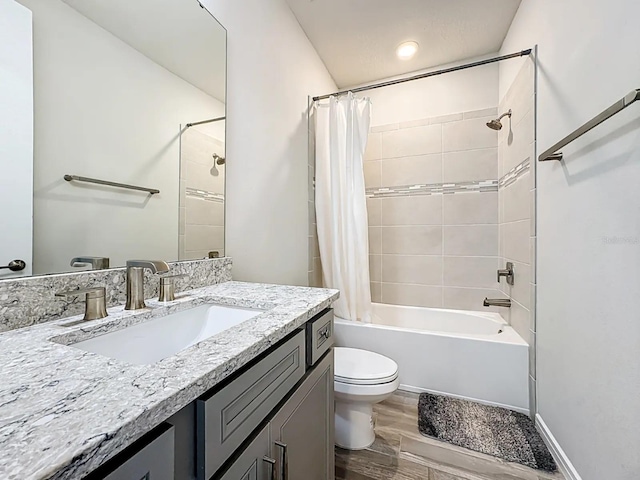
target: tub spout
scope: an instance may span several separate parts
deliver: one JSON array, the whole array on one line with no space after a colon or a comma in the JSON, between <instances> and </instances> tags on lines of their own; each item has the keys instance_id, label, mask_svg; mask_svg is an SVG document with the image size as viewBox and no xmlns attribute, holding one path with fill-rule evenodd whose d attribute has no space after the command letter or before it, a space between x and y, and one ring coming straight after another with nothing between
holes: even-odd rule
<instances>
[{"instance_id":1,"label":"tub spout","mask_svg":"<svg viewBox=\"0 0 640 480\"><path fill-rule=\"evenodd\" d=\"M485 298L483 304L484 307L488 307L493 306L510 308L511 306L511 300L509 299L491 299Z\"/></svg>"}]
</instances>

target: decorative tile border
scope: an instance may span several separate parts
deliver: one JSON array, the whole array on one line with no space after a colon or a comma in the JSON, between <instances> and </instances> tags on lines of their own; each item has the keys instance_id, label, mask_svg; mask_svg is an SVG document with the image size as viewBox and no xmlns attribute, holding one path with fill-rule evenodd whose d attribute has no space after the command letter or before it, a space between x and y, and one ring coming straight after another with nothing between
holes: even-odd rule
<instances>
[{"instance_id":1,"label":"decorative tile border","mask_svg":"<svg viewBox=\"0 0 640 480\"><path fill-rule=\"evenodd\" d=\"M504 188L514 183L516 180L530 171L530 158L528 158L513 168L502 177L498 181L499 188Z\"/></svg>"},{"instance_id":2,"label":"decorative tile border","mask_svg":"<svg viewBox=\"0 0 640 480\"><path fill-rule=\"evenodd\" d=\"M79 314L84 313L84 298L65 299L54 296L55 292L102 286L106 287L107 307L124 304L126 299L126 267L95 271L88 271L0 280L0 332L46 322ZM231 280L231 272L232 262L231 258L218 258L169 263L171 274L187 274L188 278L178 280L177 289L184 290L222 283ZM159 282L158 278L145 270L144 288L145 298L149 299L158 296Z\"/></svg>"},{"instance_id":3,"label":"decorative tile border","mask_svg":"<svg viewBox=\"0 0 640 480\"><path fill-rule=\"evenodd\" d=\"M477 181L450 183L426 184L419 184L404 186L373 188L366 189L366 196L370 198L378 198L404 196L427 195L442 195L466 193L498 192L498 180L484 180L482 181Z\"/></svg>"},{"instance_id":4,"label":"decorative tile border","mask_svg":"<svg viewBox=\"0 0 640 480\"><path fill-rule=\"evenodd\" d=\"M189 187L186 187L186 196L194 197L204 199L202 200L212 201L220 203L224 203L225 198L224 194L217 193L204 190L197 189Z\"/></svg>"}]
</instances>

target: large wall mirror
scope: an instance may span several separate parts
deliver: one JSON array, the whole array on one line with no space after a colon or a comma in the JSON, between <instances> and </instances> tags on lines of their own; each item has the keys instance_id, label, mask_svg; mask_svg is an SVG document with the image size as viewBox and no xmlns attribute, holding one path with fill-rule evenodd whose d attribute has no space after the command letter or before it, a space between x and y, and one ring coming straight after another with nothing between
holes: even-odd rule
<instances>
[{"instance_id":1,"label":"large wall mirror","mask_svg":"<svg viewBox=\"0 0 640 480\"><path fill-rule=\"evenodd\" d=\"M24 276L123 266L128 258L159 259L170 261L224 256L226 31L197 0L0 0L0 203L0 268L0 279Z\"/></svg>"}]
</instances>

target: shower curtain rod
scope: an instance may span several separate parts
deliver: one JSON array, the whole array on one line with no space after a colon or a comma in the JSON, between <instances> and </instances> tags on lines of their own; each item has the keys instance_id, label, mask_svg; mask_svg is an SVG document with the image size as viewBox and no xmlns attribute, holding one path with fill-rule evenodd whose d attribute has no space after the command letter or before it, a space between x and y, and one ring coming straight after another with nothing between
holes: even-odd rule
<instances>
[{"instance_id":1,"label":"shower curtain rod","mask_svg":"<svg viewBox=\"0 0 640 480\"><path fill-rule=\"evenodd\" d=\"M198 125L214 122L224 120L227 118L224 115L223 117L219 117L211 119L201 121L192 123L187 123L184 128L187 128Z\"/></svg>"},{"instance_id":2,"label":"shower curtain rod","mask_svg":"<svg viewBox=\"0 0 640 480\"><path fill-rule=\"evenodd\" d=\"M505 60L529 55L532 50L527 49L516 53L501 56L443 69L426 73L416 75L409 77L363 86L330 94L313 97L313 101L323 100L335 95L342 95L350 92L355 93L403 83L411 81L463 70L474 67L493 63Z\"/></svg>"}]
</instances>

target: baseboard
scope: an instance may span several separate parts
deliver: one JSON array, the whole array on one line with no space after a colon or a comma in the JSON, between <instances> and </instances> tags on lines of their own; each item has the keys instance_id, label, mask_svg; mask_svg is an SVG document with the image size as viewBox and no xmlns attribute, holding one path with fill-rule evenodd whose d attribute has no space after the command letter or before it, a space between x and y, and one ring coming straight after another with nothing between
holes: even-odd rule
<instances>
[{"instance_id":1,"label":"baseboard","mask_svg":"<svg viewBox=\"0 0 640 480\"><path fill-rule=\"evenodd\" d=\"M567 480L582 480L582 478L574 467L557 441L539 414L536 414L535 419L535 423L536 427L555 460L560 470Z\"/></svg>"},{"instance_id":2,"label":"baseboard","mask_svg":"<svg viewBox=\"0 0 640 480\"><path fill-rule=\"evenodd\" d=\"M413 393L430 393L436 395L441 395L459 399L466 400L486 405L499 407L515 411L529 416L530 412L529 409L493 402L465 396L432 390L422 388L404 384L400 384L398 389Z\"/></svg>"}]
</instances>

